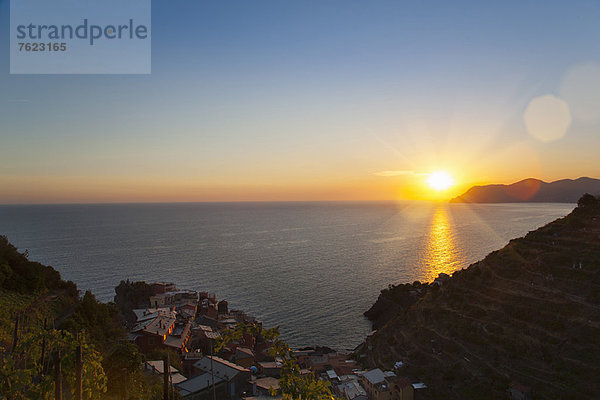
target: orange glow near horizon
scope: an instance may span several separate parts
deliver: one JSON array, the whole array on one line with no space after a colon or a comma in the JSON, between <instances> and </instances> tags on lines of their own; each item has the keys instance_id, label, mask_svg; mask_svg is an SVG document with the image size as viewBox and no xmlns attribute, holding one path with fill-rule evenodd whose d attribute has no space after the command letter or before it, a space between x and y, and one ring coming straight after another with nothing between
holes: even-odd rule
<instances>
[{"instance_id":1,"label":"orange glow near horizon","mask_svg":"<svg viewBox=\"0 0 600 400\"><path fill-rule=\"evenodd\" d=\"M114 176L89 179L82 177L54 177L34 176L14 178L0 177L0 204L53 203L122 203L172 202L271 201L397 201L408 200L445 201L459 195L472 185L463 181L462 177L457 177L455 185L445 190L435 190L427 184L427 180L422 173L409 176L395 177L367 176L351 179L293 182L274 182L270 184L258 181L254 183L246 182L242 183L224 182L220 184L191 177L166 179L161 177L140 179L136 177L126 177Z\"/></svg>"}]
</instances>

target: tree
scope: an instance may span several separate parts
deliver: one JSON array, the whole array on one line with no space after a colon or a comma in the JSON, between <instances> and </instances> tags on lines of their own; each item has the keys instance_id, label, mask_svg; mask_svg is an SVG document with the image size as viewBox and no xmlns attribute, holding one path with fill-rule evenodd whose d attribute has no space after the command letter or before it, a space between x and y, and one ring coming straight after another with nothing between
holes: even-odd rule
<instances>
[{"instance_id":1,"label":"tree","mask_svg":"<svg viewBox=\"0 0 600 400\"><path fill-rule=\"evenodd\" d=\"M114 303L102 303L97 300L91 291L86 291L82 298L75 306L71 315L60 324L59 328L73 332L77 332L82 330L86 330L93 341L102 348L109 341L125 339L125 332L122 327L122 323L120 319L119 313Z\"/></svg>"},{"instance_id":2,"label":"tree","mask_svg":"<svg viewBox=\"0 0 600 400\"><path fill-rule=\"evenodd\" d=\"M270 350L271 357L280 357L282 361L282 371L279 384L284 400L325 400L334 399L329 386L329 382L315 379L312 374L304 375L300 375L300 367L289 346L285 342L281 340L278 328L267 329L263 328L261 324L251 323L253 324L238 324L235 329L222 334L221 338L217 340L215 351L218 352L233 341L240 340L246 332L257 337L261 337L273 344Z\"/></svg>"},{"instance_id":3,"label":"tree","mask_svg":"<svg viewBox=\"0 0 600 400\"><path fill-rule=\"evenodd\" d=\"M52 365L49 355L56 351L61 351L61 367L64 379L74 396L74 391L76 379L76 369L75 350L78 345L82 346L83 364L83 399L100 399L106 391L106 377L102 365L102 356L88 339L87 335L83 333L76 337L67 331L52 329L38 331L27 336L18 344L14 352L9 353L0 348L0 383L0 394L3 398L16 399L49 399L53 398L54 388L54 378L51 372ZM42 362L41 351L41 342L45 344L44 362Z\"/></svg>"},{"instance_id":4,"label":"tree","mask_svg":"<svg viewBox=\"0 0 600 400\"><path fill-rule=\"evenodd\" d=\"M169 356L170 364L173 367L177 369L181 369L182 365L180 355L175 351L170 349L164 348L156 348L146 353L146 360L163 360L167 355Z\"/></svg>"},{"instance_id":5,"label":"tree","mask_svg":"<svg viewBox=\"0 0 600 400\"><path fill-rule=\"evenodd\" d=\"M599 208L600 206L600 200L592 195L588 193L586 193L579 199L577 203L578 207L583 208Z\"/></svg>"},{"instance_id":6,"label":"tree","mask_svg":"<svg viewBox=\"0 0 600 400\"><path fill-rule=\"evenodd\" d=\"M162 399L162 380L155 376L145 376L141 368L144 358L138 347L130 342L125 341L115 345L105 358L103 365L107 378L107 394L120 398L125 391L126 386L129 399Z\"/></svg>"}]
</instances>

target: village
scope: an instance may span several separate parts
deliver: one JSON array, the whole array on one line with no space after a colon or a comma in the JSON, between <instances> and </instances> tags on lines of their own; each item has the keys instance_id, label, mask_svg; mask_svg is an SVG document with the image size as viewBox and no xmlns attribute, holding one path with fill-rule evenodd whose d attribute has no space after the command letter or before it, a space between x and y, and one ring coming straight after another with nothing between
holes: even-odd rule
<instances>
[{"instance_id":1,"label":"village","mask_svg":"<svg viewBox=\"0 0 600 400\"><path fill-rule=\"evenodd\" d=\"M246 333L240 339L231 342L213 355L215 343L226 332L233 329L239 324L260 323L242 311L230 309L227 300L217 300L216 294L177 289L173 283L157 282L151 284L152 293L146 308L134 309L128 336L146 354L158 349L172 350L180 356L181 364L178 368L170 367L165 360L147 360L144 364L144 373L160 376L171 390L177 390L182 398L188 400L231 399L282 399L279 383L283 365L280 359L270 355L271 341ZM383 371L379 369L362 370L350 353L337 352L328 348L312 348L308 347L292 351L301 368L300 375L311 374L316 378L330 382L332 393L340 399L353 400L411 400L420 398L419 394L427 389L425 384L411 381L402 375L402 361L397 362L393 371Z\"/></svg>"}]
</instances>

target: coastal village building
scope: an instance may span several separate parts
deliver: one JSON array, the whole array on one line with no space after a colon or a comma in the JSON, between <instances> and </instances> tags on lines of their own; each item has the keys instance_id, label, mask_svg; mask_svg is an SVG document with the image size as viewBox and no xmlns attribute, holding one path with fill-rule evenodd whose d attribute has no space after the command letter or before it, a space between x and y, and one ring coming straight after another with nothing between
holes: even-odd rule
<instances>
[{"instance_id":1,"label":"coastal village building","mask_svg":"<svg viewBox=\"0 0 600 400\"><path fill-rule=\"evenodd\" d=\"M162 376L164 373L164 360L159 360L155 361L144 361L144 372L151 375L158 375ZM176 369L171 366L170 369L170 382L174 385L181 383L187 380L185 376L181 374L179 370Z\"/></svg>"},{"instance_id":2,"label":"coastal village building","mask_svg":"<svg viewBox=\"0 0 600 400\"><path fill-rule=\"evenodd\" d=\"M264 361L258 363L259 371L260 373L270 377L278 378L281 376L283 365L281 362L275 361Z\"/></svg>"},{"instance_id":3,"label":"coastal village building","mask_svg":"<svg viewBox=\"0 0 600 400\"><path fill-rule=\"evenodd\" d=\"M198 292L189 290L178 290L173 283L156 282L151 285L154 294L149 298L150 308L132 310L135 316L135 323L129 334L130 339L134 342L145 352L161 347L173 350L181 354L187 352L192 334L192 324L197 312L198 302Z\"/></svg>"},{"instance_id":4,"label":"coastal village building","mask_svg":"<svg viewBox=\"0 0 600 400\"><path fill-rule=\"evenodd\" d=\"M180 315L184 318L195 318L198 310L198 302L195 300L186 300L177 305L175 309L179 315Z\"/></svg>"},{"instance_id":5,"label":"coastal village building","mask_svg":"<svg viewBox=\"0 0 600 400\"><path fill-rule=\"evenodd\" d=\"M199 315L196 319L196 323L200 325L208 326L214 330L218 330L218 321L216 315L216 313L214 319L213 317L206 314L203 314L202 309L199 313Z\"/></svg>"},{"instance_id":6,"label":"coastal village building","mask_svg":"<svg viewBox=\"0 0 600 400\"><path fill-rule=\"evenodd\" d=\"M205 353L210 355L215 340L219 339L221 336L219 332L213 329L213 327L207 325L197 324L193 329L193 341L195 348L199 349Z\"/></svg>"},{"instance_id":7,"label":"coastal village building","mask_svg":"<svg viewBox=\"0 0 600 400\"><path fill-rule=\"evenodd\" d=\"M154 318L158 316L171 316L175 317L174 308L167 306L165 307L156 308L136 309L132 310L136 318L136 323L140 323Z\"/></svg>"},{"instance_id":8,"label":"coastal village building","mask_svg":"<svg viewBox=\"0 0 600 400\"><path fill-rule=\"evenodd\" d=\"M242 367L248 368L255 364L255 359L254 352L250 349L245 347L237 346L235 350L232 361L239 365L244 366Z\"/></svg>"},{"instance_id":9,"label":"coastal village building","mask_svg":"<svg viewBox=\"0 0 600 400\"><path fill-rule=\"evenodd\" d=\"M227 316L220 316L218 320L218 322L217 326L221 329L234 329L238 323L236 319L235 318L231 318Z\"/></svg>"},{"instance_id":10,"label":"coastal village building","mask_svg":"<svg viewBox=\"0 0 600 400\"><path fill-rule=\"evenodd\" d=\"M249 322L256 322L255 318L247 316L244 311L240 310L230 310L229 315L236 319L238 323Z\"/></svg>"},{"instance_id":11,"label":"coastal village building","mask_svg":"<svg viewBox=\"0 0 600 400\"><path fill-rule=\"evenodd\" d=\"M392 399L405 400L414 400L414 388L410 381L404 377L398 377L394 382L393 380L391 384L392 392Z\"/></svg>"},{"instance_id":12,"label":"coastal village building","mask_svg":"<svg viewBox=\"0 0 600 400\"><path fill-rule=\"evenodd\" d=\"M130 332L130 339L136 343L145 353L157 348L167 348L182 353L187 352L187 345L191 336L191 321L179 320L175 316L159 315L154 318L138 322Z\"/></svg>"},{"instance_id":13,"label":"coastal village building","mask_svg":"<svg viewBox=\"0 0 600 400\"><path fill-rule=\"evenodd\" d=\"M359 369L356 361L351 359L351 354L334 352L324 353L320 351L310 350L305 350L301 351L295 351L294 353L300 364L309 368L317 373L321 373L333 369L338 376L350 375Z\"/></svg>"},{"instance_id":14,"label":"coastal village building","mask_svg":"<svg viewBox=\"0 0 600 400\"><path fill-rule=\"evenodd\" d=\"M175 305L186 303L188 300L196 302L198 301L198 294L196 291L186 290L176 290L174 291L169 291L153 294L149 299L151 307L159 307L167 305Z\"/></svg>"},{"instance_id":15,"label":"coastal village building","mask_svg":"<svg viewBox=\"0 0 600 400\"><path fill-rule=\"evenodd\" d=\"M173 367L171 371L171 382L185 400L212 400L216 394L216 399L281 399L281 391L279 384L283 365L280 358L273 358L269 351L273 343L246 333L213 355L215 342L220 339L223 333L232 329L239 323L258 322L239 310L229 310L226 300L217 301L215 294L177 289L173 283L157 282L151 285L154 292L149 301L150 308L132 310L135 317L135 323L128 336L146 353L158 348L174 350L181 355L181 372ZM362 371L348 353L342 353L323 347L294 351L303 375L311 374L331 383L332 392L341 399L350 400L414 400L414 386L405 378L397 377L393 372L380 370ZM146 362L144 368L146 374L163 375L163 360Z\"/></svg>"},{"instance_id":16,"label":"coastal village building","mask_svg":"<svg viewBox=\"0 0 600 400\"><path fill-rule=\"evenodd\" d=\"M408 379L397 377L393 372L389 371L384 372L379 369L374 369L363 373L361 380L361 384L365 389L370 399L375 400L414 400L414 391L413 387Z\"/></svg>"},{"instance_id":17,"label":"coastal village building","mask_svg":"<svg viewBox=\"0 0 600 400\"><path fill-rule=\"evenodd\" d=\"M252 392L253 396L259 396L260 398L264 397L269 398L281 398L281 392L278 379L271 377L263 377L261 378L254 379L249 382L252 384ZM275 394L271 394L271 390L273 390Z\"/></svg>"},{"instance_id":18,"label":"coastal village building","mask_svg":"<svg viewBox=\"0 0 600 400\"><path fill-rule=\"evenodd\" d=\"M174 386L179 392L183 400L213 400L213 375L209 372L205 372ZM227 380L214 376L214 392L216 399L226 399L230 397L227 390Z\"/></svg>"},{"instance_id":19,"label":"coastal village building","mask_svg":"<svg viewBox=\"0 0 600 400\"><path fill-rule=\"evenodd\" d=\"M194 364L205 356L200 350L194 350L181 355L182 368L183 374L187 377L191 377L198 374L195 374Z\"/></svg>"},{"instance_id":20,"label":"coastal village building","mask_svg":"<svg viewBox=\"0 0 600 400\"><path fill-rule=\"evenodd\" d=\"M248 369L219 357L215 356L206 356L194 363L194 369L201 374L206 373L214 374L214 376L224 380L227 384L227 398L232 399L240 397L242 393L251 389L249 382L251 378L251 371Z\"/></svg>"},{"instance_id":21,"label":"coastal village building","mask_svg":"<svg viewBox=\"0 0 600 400\"><path fill-rule=\"evenodd\" d=\"M217 309L219 314L228 314L228 302L225 300L220 300L217 305Z\"/></svg>"},{"instance_id":22,"label":"coastal village building","mask_svg":"<svg viewBox=\"0 0 600 400\"><path fill-rule=\"evenodd\" d=\"M391 394L388 382L386 381L386 377L383 372L379 369L375 369L370 371L366 372L362 375L362 385L366 390L370 399L377 400L391 400Z\"/></svg>"},{"instance_id":23,"label":"coastal village building","mask_svg":"<svg viewBox=\"0 0 600 400\"><path fill-rule=\"evenodd\" d=\"M191 332L192 320L177 320L172 331L166 338L163 343L164 346L173 350L179 353L183 353L188 352L187 345L191 337Z\"/></svg>"},{"instance_id":24,"label":"coastal village building","mask_svg":"<svg viewBox=\"0 0 600 400\"><path fill-rule=\"evenodd\" d=\"M191 331L192 321L189 319L179 318L177 313L168 307L161 308L137 309L133 311L137 319L134 326L130 331L129 338L133 341L145 352L162 347L171 349L181 353L187 352L187 345L191 336Z\"/></svg>"},{"instance_id":25,"label":"coastal village building","mask_svg":"<svg viewBox=\"0 0 600 400\"><path fill-rule=\"evenodd\" d=\"M350 379L340 385L336 386L336 391L339 396L347 400L368 400L367 393L365 389L361 386L356 377L354 379Z\"/></svg>"},{"instance_id":26,"label":"coastal village building","mask_svg":"<svg viewBox=\"0 0 600 400\"><path fill-rule=\"evenodd\" d=\"M170 312L168 313L156 313L156 316L149 318L145 318L141 321L137 321L136 324L130 333L130 337L145 353L156 348L161 347L167 338L171 333L175 327L176 317L174 312Z\"/></svg>"},{"instance_id":27,"label":"coastal village building","mask_svg":"<svg viewBox=\"0 0 600 400\"><path fill-rule=\"evenodd\" d=\"M160 293L164 293L174 291L176 290L176 287L174 283L160 282L155 282L151 284L151 287L154 293L156 294Z\"/></svg>"}]
</instances>

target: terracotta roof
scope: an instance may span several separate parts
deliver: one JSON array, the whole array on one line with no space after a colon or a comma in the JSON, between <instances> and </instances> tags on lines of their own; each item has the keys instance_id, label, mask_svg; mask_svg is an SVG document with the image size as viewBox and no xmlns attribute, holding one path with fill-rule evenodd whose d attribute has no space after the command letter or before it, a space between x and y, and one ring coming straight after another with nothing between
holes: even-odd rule
<instances>
[{"instance_id":1,"label":"terracotta roof","mask_svg":"<svg viewBox=\"0 0 600 400\"><path fill-rule=\"evenodd\" d=\"M277 378L269 377L264 377L249 382L253 384L255 383L257 387L262 388L260 389L268 390L272 388L275 390L280 390L279 381Z\"/></svg>"}]
</instances>

